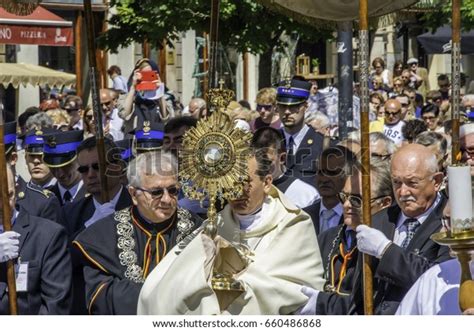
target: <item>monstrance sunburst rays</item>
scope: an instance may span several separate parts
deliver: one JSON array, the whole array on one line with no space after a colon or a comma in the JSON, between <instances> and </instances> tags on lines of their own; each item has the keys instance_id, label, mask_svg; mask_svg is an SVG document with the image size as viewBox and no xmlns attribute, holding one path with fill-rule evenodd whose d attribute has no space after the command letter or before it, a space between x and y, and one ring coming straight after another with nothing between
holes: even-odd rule
<instances>
[{"instance_id":1,"label":"monstrance sunburst rays","mask_svg":"<svg viewBox=\"0 0 474 331\"><path fill-rule=\"evenodd\" d=\"M213 238L215 234L216 211L215 206L217 198L224 199L236 199L242 192L243 186L247 177L247 162L250 150L249 145L251 138L250 134L234 127L234 123L230 119L228 115L221 111L215 111L209 118L199 121L196 127L187 131L183 140L183 148L180 152L180 175L184 194L191 199L202 200L209 196L208 220L210 224L206 232Z\"/></svg>"}]
</instances>

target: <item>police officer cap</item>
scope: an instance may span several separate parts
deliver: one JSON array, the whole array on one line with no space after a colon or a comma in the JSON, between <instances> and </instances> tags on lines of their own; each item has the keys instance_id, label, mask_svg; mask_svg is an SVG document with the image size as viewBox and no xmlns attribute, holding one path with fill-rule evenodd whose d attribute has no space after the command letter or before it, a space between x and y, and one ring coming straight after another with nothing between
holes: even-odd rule
<instances>
[{"instance_id":1,"label":"police officer cap","mask_svg":"<svg viewBox=\"0 0 474 331\"><path fill-rule=\"evenodd\" d=\"M144 121L142 125L137 129L136 129L134 133L136 145L136 149L138 153L160 149L163 144L164 132L164 127L162 123L158 122Z\"/></svg>"},{"instance_id":2,"label":"police officer cap","mask_svg":"<svg viewBox=\"0 0 474 331\"><path fill-rule=\"evenodd\" d=\"M53 133L55 129L45 128L40 130L30 130L25 134L23 144L26 152L35 155L39 155L43 154L44 144L44 135L48 133Z\"/></svg>"},{"instance_id":3,"label":"police officer cap","mask_svg":"<svg viewBox=\"0 0 474 331\"><path fill-rule=\"evenodd\" d=\"M305 102L309 97L312 84L308 82L295 79L290 80L286 80L282 81L278 84L276 102L277 100L277 104L288 105L296 105Z\"/></svg>"},{"instance_id":4,"label":"police officer cap","mask_svg":"<svg viewBox=\"0 0 474 331\"><path fill-rule=\"evenodd\" d=\"M5 152L6 154L10 153L16 145L17 134L16 136L17 122L15 121L13 122L9 122L4 124L4 135L3 140L4 138Z\"/></svg>"},{"instance_id":5,"label":"police officer cap","mask_svg":"<svg viewBox=\"0 0 474 331\"><path fill-rule=\"evenodd\" d=\"M120 156L123 161L127 162L127 163L131 161L134 157L132 150L132 139L123 139L125 140L120 140L115 142L117 146L120 150Z\"/></svg>"},{"instance_id":6,"label":"police officer cap","mask_svg":"<svg viewBox=\"0 0 474 331\"><path fill-rule=\"evenodd\" d=\"M53 133L44 135L44 140L43 161L48 167L56 168L64 166L72 162L76 159L77 155L76 151L78 146L80 145L83 139L83 130L73 130L71 131L56 131Z\"/></svg>"}]
</instances>

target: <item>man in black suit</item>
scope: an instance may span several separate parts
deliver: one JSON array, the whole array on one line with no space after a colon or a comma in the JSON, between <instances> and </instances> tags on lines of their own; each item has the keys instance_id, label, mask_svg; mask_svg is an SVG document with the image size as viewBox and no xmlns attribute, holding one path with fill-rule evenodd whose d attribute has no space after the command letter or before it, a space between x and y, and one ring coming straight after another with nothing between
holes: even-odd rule
<instances>
[{"instance_id":1,"label":"man in black suit","mask_svg":"<svg viewBox=\"0 0 474 331\"><path fill-rule=\"evenodd\" d=\"M132 203L130 196L126 188L122 185L123 169L123 162L120 158L120 151L112 140L105 138L104 141L107 163L106 173L107 177L107 185L108 201L103 201L101 195L101 181L99 173L97 146L97 142L95 137L90 137L82 142L77 149L78 170L81 174L86 190L91 194L81 199L64 205L62 211L65 227L71 242L82 231L101 219L117 211L127 207ZM85 303L84 290L84 281L82 271L81 257L74 249L72 253L74 273L74 278L73 282L74 290L74 307L72 314L87 314ZM115 151L119 154L114 156Z\"/></svg>"},{"instance_id":2,"label":"man in black suit","mask_svg":"<svg viewBox=\"0 0 474 331\"><path fill-rule=\"evenodd\" d=\"M346 148L341 146L328 147L321 155L317 175L315 180L317 188L321 196L321 200L317 201L313 204L303 209L306 212L311 216L315 229L317 235L342 223L343 219L343 206L339 199L338 194L344 186L347 176L351 175L351 167L356 163L357 159L356 155Z\"/></svg>"},{"instance_id":3,"label":"man in black suit","mask_svg":"<svg viewBox=\"0 0 474 331\"><path fill-rule=\"evenodd\" d=\"M75 130L73 131L58 131L44 135L45 144L43 151L43 162L47 165L57 181L54 185L48 188L55 194L62 206L66 203L76 201L84 197L86 192L80 173L77 170L78 166L76 149L83 140L83 130Z\"/></svg>"},{"instance_id":4,"label":"man in black suit","mask_svg":"<svg viewBox=\"0 0 474 331\"><path fill-rule=\"evenodd\" d=\"M0 314L9 314L9 308L6 278L6 261L13 259L25 277L24 281L17 280L17 299L19 314L35 315L39 314L66 315L70 313L72 302L71 286L72 282L72 272L71 259L67 247L67 236L62 226L48 220L27 214L23 209L19 211L15 210L15 188L12 169L7 168L9 202L12 213L12 231L3 232L3 228L0 224ZM0 217L3 217L3 210L0 204Z\"/></svg>"},{"instance_id":5,"label":"man in black suit","mask_svg":"<svg viewBox=\"0 0 474 331\"><path fill-rule=\"evenodd\" d=\"M324 136L314 130L304 122L304 116L308 106L307 100L310 94L311 83L304 81L294 79L280 82L277 91L277 110L281 121L283 125L283 132L285 137L287 149L287 157L286 166L288 175L296 177L311 185L315 186L316 166L316 161L319 157L323 149L323 144Z\"/></svg>"},{"instance_id":6,"label":"man in black suit","mask_svg":"<svg viewBox=\"0 0 474 331\"><path fill-rule=\"evenodd\" d=\"M443 177L442 173L438 171L438 165L436 157L428 148L417 144L411 144L403 147L394 154L391 165L392 180L393 190L398 206L392 206L373 217L372 228L362 225L357 226L357 246L360 252L373 256L374 284L374 313L379 314L394 314L402 298L419 277L433 265L450 259L449 251L447 247L439 245L429 238L432 234L440 231L442 225L441 221L442 213L446 200L439 192ZM350 297L351 304L349 309L343 309L333 314L363 314L362 264L358 263L358 272L354 282L354 290ZM313 292L309 296L317 301L319 293Z\"/></svg>"}]
</instances>

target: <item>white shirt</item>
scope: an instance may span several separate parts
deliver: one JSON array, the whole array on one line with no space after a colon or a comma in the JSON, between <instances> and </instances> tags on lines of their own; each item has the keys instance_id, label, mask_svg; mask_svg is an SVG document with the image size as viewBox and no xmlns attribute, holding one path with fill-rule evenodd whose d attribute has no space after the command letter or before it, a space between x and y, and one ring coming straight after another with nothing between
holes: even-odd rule
<instances>
[{"instance_id":1,"label":"white shirt","mask_svg":"<svg viewBox=\"0 0 474 331\"><path fill-rule=\"evenodd\" d=\"M400 247L407 235L407 228L405 224L404 223L406 219L411 217L406 216L402 211L398 219L393 241L393 242ZM436 207L441 200L441 195L437 192L437 196L434 202L429 209L422 214L416 218L420 224L422 224Z\"/></svg>"},{"instance_id":2,"label":"white shirt","mask_svg":"<svg viewBox=\"0 0 474 331\"><path fill-rule=\"evenodd\" d=\"M303 181L297 178L287 189L284 193L289 199L292 202L299 208L304 208L314 203L321 198L319 193L316 188Z\"/></svg>"},{"instance_id":3,"label":"white shirt","mask_svg":"<svg viewBox=\"0 0 474 331\"><path fill-rule=\"evenodd\" d=\"M414 284L402 300L398 309L395 315L460 315L461 313L459 306L459 285L461 273L459 261L456 259L452 259L439 264L435 265L426 271ZM474 261L470 261L470 268L471 274L474 274Z\"/></svg>"},{"instance_id":4,"label":"white shirt","mask_svg":"<svg viewBox=\"0 0 474 331\"><path fill-rule=\"evenodd\" d=\"M240 228L242 230L246 231L250 231L251 229L256 227L264 218L265 211L264 211L266 203L264 203L261 209L256 212L252 214L247 215L243 215L232 212L234 213L232 213L235 219L239 222ZM269 198L265 198L266 201Z\"/></svg>"},{"instance_id":5,"label":"white shirt","mask_svg":"<svg viewBox=\"0 0 474 331\"><path fill-rule=\"evenodd\" d=\"M342 218L343 212L343 207L341 203L339 203L333 208L332 209L335 213L328 221L328 225L324 227L326 230L330 228L335 227L340 224L339 223L341 216ZM320 219L320 232L323 228L323 223L322 225L321 219L323 211L328 210L328 209L323 203L321 199L319 215Z\"/></svg>"},{"instance_id":6,"label":"white shirt","mask_svg":"<svg viewBox=\"0 0 474 331\"><path fill-rule=\"evenodd\" d=\"M384 124L384 135L391 140L398 146L400 146L401 145L404 138L402 133L402 129L405 125L404 121L400 120L397 124L392 125Z\"/></svg>"},{"instance_id":7,"label":"white shirt","mask_svg":"<svg viewBox=\"0 0 474 331\"><path fill-rule=\"evenodd\" d=\"M293 154L297 154L296 153L300 145L309 129L309 125L304 125L302 129L298 132L297 133L292 135L283 130L285 136L287 149L288 150L290 149L290 145L289 141L290 137L293 137Z\"/></svg>"},{"instance_id":8,"label":"white shirt","mask_svg":"<svg viewBox=\"0 0 474 331\"><path fill-rule=\"evenodd\" d=\"M64 195L68 190L71 195L71 201L73 201L77 195L77 194L82 187L83 186L83 182L81 179L77 184L72 187L68 189L64 187L58 182L58 186L62 201L65 202L64 199Z\"/></svg>"},{"instance_id":9,"label":"white shirt","mask_svg":"<svg viewBox=\"0 0 474 331\"><path fill-rule=\"evenodd\" d=\"M101 204L94 198L93 197L93 201L95 209L93 216L87 221L84 224L86 228L93 224L97 221L107 216L108 216L114 212L119 198L122 192L123 188L123 185L118 192L116 194L113 199L108 202Z\"/></svg>"}]
</instances>

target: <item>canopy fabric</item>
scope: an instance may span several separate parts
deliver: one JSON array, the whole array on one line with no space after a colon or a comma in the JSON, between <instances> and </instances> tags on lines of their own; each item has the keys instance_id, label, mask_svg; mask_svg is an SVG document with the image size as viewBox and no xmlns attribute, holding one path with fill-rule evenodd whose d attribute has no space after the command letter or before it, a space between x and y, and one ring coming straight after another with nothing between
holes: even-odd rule
<instances>
[{"instance_id":1,"label":"canopy fabric","mask_svg":"<svg viewBox=\"0 0 474 331\"><path fill-rule=\"evenodd\" d=\"M31 64L19 63L0 63L0 84L6 88L10 84L16 89L20 84L24 86L30 84L34 86L56 86L58 87L65 86L69 87L76 83L76 75L50 69L49 68Z\"/></svg>"},{"instance_id":2,"label":"canopy fabric","mask_svg":"<svg viewBox=\"0 0 474 331\"><path fill-rule=\"evenodd\" d=\"M315 19L329 21L346 21L357 20L359 17L359 1L353 0L264 0L256 0L267 7L275 9L287 15L296 19L300 16L304 17L311 21ZM368 6L369 16L375 17L383 15L405 8L418 2L420 0L368 0Z\"/></svg>"},{"instance_id":3,"label":"canopy fabric","mask_svg":"<svg viewBox=\"0 0 474 331\"><path fill-rule=\"evenodd\" d=\"M451 52L451 48L452 30L450 26L445 26L438 28L434 33L428 32L420 35L416 38L427 54L438 54L449 53ZM461 54L474 54L474 29L469 31L463 32L461 34Z\"/></svg>"}]
</instances>

